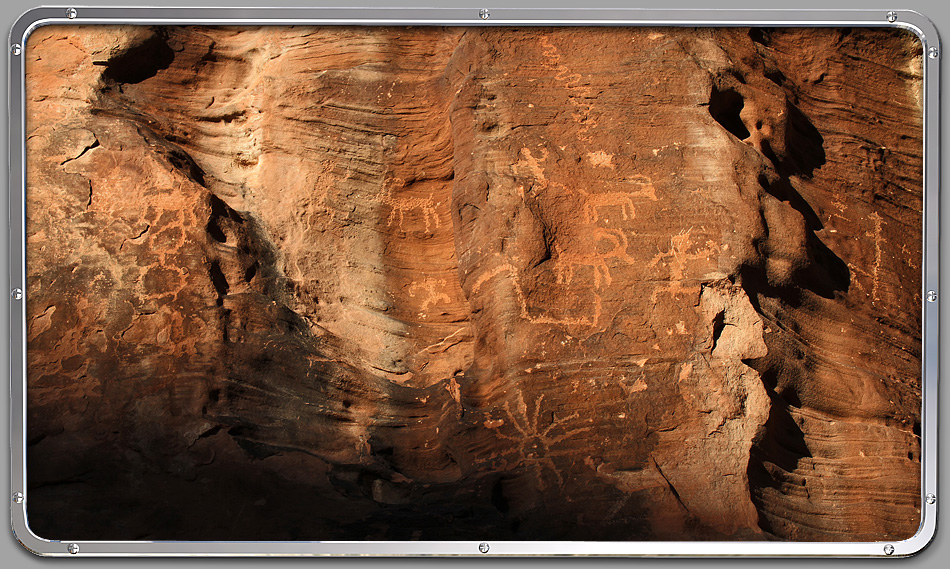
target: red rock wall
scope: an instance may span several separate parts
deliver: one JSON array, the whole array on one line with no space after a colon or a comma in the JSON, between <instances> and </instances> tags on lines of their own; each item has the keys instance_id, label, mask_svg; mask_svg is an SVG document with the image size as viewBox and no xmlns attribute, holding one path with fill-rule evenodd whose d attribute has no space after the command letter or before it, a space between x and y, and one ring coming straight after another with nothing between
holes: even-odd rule
<instances>
[{"instance_id":1,"label":"red rock wall","mask_svg":"<svg viewBox=\"0 0 950 569\"><path fill-rule=\"evenodd\" d=\"M919 523L922 132L920 43L909 33L886 29L472 28L160 28L40 27L27 44L28 464L30 525L40 536L55 539L730 539L875 540L910 538Z\"/></svg>"}]
</instances>

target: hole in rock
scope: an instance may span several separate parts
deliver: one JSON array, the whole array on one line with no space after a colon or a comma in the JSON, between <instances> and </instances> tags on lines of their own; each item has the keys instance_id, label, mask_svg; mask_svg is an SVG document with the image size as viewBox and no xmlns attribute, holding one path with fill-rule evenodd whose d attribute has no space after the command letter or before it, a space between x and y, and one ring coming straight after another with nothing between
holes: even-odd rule
<instances>
[{"instance_id":1,"label":"hole in rock","mask_svg":"<svg viewBox=\"0 0 950 569\"><path fill-rule=\"evenodd\" d=\"M255 261L251 266L246 269L245 274L245 281L249 283L253 280L254 276L256 276L259 264Z\"/></svg>"},{"instance_id":2,"label":"hole in rock","mask_svg":"<svg viewBox=\"0 0 950 569\"><path fill-rule=\"evenodd\" d=\"M223 271L221 270L219 261L215 260L211 264L209 271L213 286L218 294L217 305L220 306L223 304L223 297L227 295L229 290L229 285Z\"/></svg>"},{"instance_id":3,"label":"hole in rock","mask_svg":"<svg viewBox=\"0 0 950 569\"><path fill-rule=\"evenodd\" d=\"M227 237L226 235L217 223L215 218L211 218L208 223L206 229L209 235L216 241L222 243L227 243Z\"/></svg>"},{"instance_id":4,"label":"hole in rock","mask_svg":"<svg viewBox=\"0 0 950 569\"><path fill-rule=\"evenodd\" d=\"M724 320L725 316L724 312L719 312L713 320L712 343L711 351L715 351L717 345L725 326Z\"/></svg>"},{"instance_id":5,"label":"hole in rock","mask_svg":"<svg viewBox=\"0 0 950 569\"><path fill-rule=\"evenodd\" d=\"M107 68L103 74L105 78L110 79L118 83L139 83L156 75L160 70L167 69L174 60L174 51L167 45L165 34L157 33L142 43L129 49L106 63Z\"/></svg>"},{"instance_id":6,"label":"hole in rock","mask_svg":"<svg viewBox=\"0 0 950 569\"><path fill-rule=\"evenodd\" d=\"M786 79L785 75L779 70L775 70L764 73L765 77L770 80L777 85L781 86Z\"/></svg>"},{"instance_id":7,"label":"hole in rock","mask_svg":"<svg viewBox=\"0 0 950 569\"><path fill-rule=\"evenodd\" d=\"M714 85L710 96L709 111L712 117L728 131L741 140L749 138L750 134L740 118L740 113L744 106L744 98L737 91L730 89L720 90Z\"/></svg>"},{"instance_id":8,"label":"hole in rock","mask_svg":"<svg viewBox=\"0 0 950 569\"><path fill-rule=\"evenodd\" d=\"M770 43L770 30L766 28L750 28L748 33L752 41L760 44L766 46Z\"/></svg>"}]
</instances>

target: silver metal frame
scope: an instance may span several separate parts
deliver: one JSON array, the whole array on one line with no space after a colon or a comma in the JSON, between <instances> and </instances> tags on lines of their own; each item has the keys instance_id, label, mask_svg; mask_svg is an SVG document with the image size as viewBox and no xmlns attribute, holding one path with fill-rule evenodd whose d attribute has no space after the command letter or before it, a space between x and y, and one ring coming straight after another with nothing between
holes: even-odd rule
<instances>
[{"instance_id":1,"label":"silver metal frame","mask_svg":"<svg viewBox=\"0 0 950 569\"><path fill-rule=\"evenodd\" d=\"M942 52L934 24L918 12L903 10L666 10L616 9L592 10L482 9L328 8L217 8L65 7L42 7L25 12L13 25L8 46L9 68L10 220L10 348L12 481L11 496L13 531L21 544L36 554L54 556L185 556L319 556L338 555L361 556L672 556L907 556L918 552L930 543L936 531L937 462L938 338L940 127L940 63ZM737 27L742 26L823 27L899 27L917 34L924 50L924 257L922 285L923 337L921 525L912 539L892 542L644 542L568 542L510 541L485 543L477 541L398 542L388 541L302 542L57 541L44 539L30 531L26 518L25 425L26 410L25 223L25 98L23 49L31 33L41 25L128 24L179 25L427 25L482 26L532 25Z\"/></svg>"}]
</instances>

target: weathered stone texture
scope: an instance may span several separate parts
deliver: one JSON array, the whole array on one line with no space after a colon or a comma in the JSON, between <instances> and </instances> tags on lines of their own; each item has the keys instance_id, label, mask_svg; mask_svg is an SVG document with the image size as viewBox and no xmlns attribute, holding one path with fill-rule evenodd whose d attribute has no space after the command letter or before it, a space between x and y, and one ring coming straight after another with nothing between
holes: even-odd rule
<instances>
[{"instance_id":1,"label":"weathered stone texture","mask_svg":"<svg viewBox=\"0 0 950 569\"><path fill-rule=\"evenodd\" d=\"M40 536L57 539L721 539L876 540L910 538L919 524L922 168L921 53L912 34L887 29L475 28L160 28L40 27L27 45L29 523Z\"/></svg>"}]
</instances>

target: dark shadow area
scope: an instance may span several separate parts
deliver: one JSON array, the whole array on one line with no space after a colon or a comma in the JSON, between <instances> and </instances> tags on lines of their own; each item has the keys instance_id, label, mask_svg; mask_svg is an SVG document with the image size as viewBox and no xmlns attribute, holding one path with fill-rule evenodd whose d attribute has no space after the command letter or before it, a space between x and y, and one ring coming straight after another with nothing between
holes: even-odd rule
<instances>
[{"instance_id":1,"label":"dark shadow area","mask_svg":"<svg viewBox=\"0 0 950 569\"><path fill-rule=\"evenodd\" d=\"M126 51L107 61L99 64L107 67L103 75L106 79L125 84L139 83L154 76L161 70L167 69L174 60L175 54L167 42L167 31L158 28L153 35L141 44L132 47Z\"/></svg>"},{"instance_id":2,"label":"dark shadow area","mask_svg":"<svg viewBox=\"0 0 950 569\"><path fill-rule=\"evenodd\" d=\"M811 291L824 298L833 299L836 292L847 292L850 286L851 278L850 270L845 262L832 251L813 233L808 233L807 240L809 262L806 267L796 272L793 279L798 286Z\"/></svg>"},{"instance_id":3,"label":"dark shadow area","mask_svg":"<svg viewBox=\"0 0 950 569\"><path fill-rule=\"evenodd\" d=\"M804 434L788 411L788 402L768 388L771 404L769 415L761 435L751 449L748 470L750 497L759 513L759 526L767 532L777 533L764 514L767 505L763 503L764 490L771 489L780 494L785 494L781 474L795 471L800 459L812 456L805 441ZM770 372L766 371L763 375L763 383L767 386L775 383L775 378L766 379Z\"/></svg>"},{"instance_id":4,"label":"dark shadow area","mask_svg":"<svg viewBox=\"0 0 950 569\"><path fill-rule=\"evenodd\" d=\"M820 168L826 161L826 156L824 148L824 139L818 130L806 116L803 112L790 102L786 101L786 118L785 142L786 156L782 159L781 164L776 165L783 176L800 175L806 177L811 177L816 169Z\"/></svg>"},{"instance_id":5,"label":"dark shadow area","mask_svg":"<svg viewBox=\"0 0 950 569\"><path fill-rule=\"evenodd\" d=\"M778 287L774 286L768 281L764 267L746 264L739 268L738 272L739 280L757 313L763 314L759 301L759 295L779 299L791 308L799 308L802 304L801 291L794 286Z\"/></svg>"},{"instance_id":6,"label":"dark shadow area","mask_svg":"<svg viewBox=\"0 0 950 569\"><path fill-rule=\"evenodd\" d=\"M749 29L748 33L753 42L766 46L770 45L771 41L771 28L753 27Z\"/></svg>"},{"instance_id":7,"label":"dark shadow area","mask_svg":"<svg viewBox=\"0 0 950 569\"><path fill-rule=\"evenodd\" d=\"M228 238L222 227L228 225L231 221L242 225L245 219L238 212L234 210L216 195L212 194L209 197L211 213L206 229L210 236L216 241L220 243L227 243Z\"/></svg>"},{"instance_id":8,"label":"dark shadow area","mask_svg":"<svg viewBox=\"0 0 950 569\"><path fill-rule=\"evenodd\" d=\"M187 152L170 142L165 142L167 151L163 153L173 167L184 173L192 180L204 187L206 186L205 175L203 170Z\"/></svg>"},{"instance_id":9,"label":"dark shadow area","mask_svg":"<svg viewBox=\"0 0 950 569\"><path fill-rule=\"evenodd\" d=\"M736 91L732 89L719 90L714 84L710 95L709 108L710 115L729 132L741 140L749 138L750 134L740 118L740 113L744 106L744 98Z\"/></svg>"},{"instance_id":10,"label":"dark shadow area","mask_svg":"<svg viewBox=\"0 0 950 569\"><path fill-rule=\"evenodd\" d=\"M847 292L850 286L851 274L846 262L839 257L818 238L812 225L820 222L808 203L794 189L785 178L770 186L763 176L759 178L765 190L776 198L788 203L805 218L807 230L806 241L808 262L793 275L794 284L827 299L834 298L835 292ZM775 287L769 284L764 274L758 274L753 267L745 267L740 273L744 286L752 292L762 293L768 296L780 298L791 306L796 307L800 305L801 299L793 287Z\"/></svg>"},{"instance_id":11,"label":"dark shadow area","mask_svg":"<svg viewBox=\"0 0 950 569\"><path fill-rule=\"evenodd\" d=\"M214 541L375 540L548 540L552 539L617 540L648 539L648 512L633 499L617 518L594 519L580 526L575 524L577 505L566 502L545 503L551 509L510 510L505 494L510 480L495 474L466 479L451 484L401 485L399 495L390 490L381 496L378 481L386 481L370 469L328 465L313 457L215 431L201 440L219 445L230 435L252 459L240 462L219 458L188 473L172 473L105 445L71 450L81 452L84 466L78 473L55 480L36 481L28 487L30 527L40 538L58 540L160 540ZM283 475L291 463L295 469L290 476Z\"/></svg>"},{"instance_id":12,"label":"dark shadow area","mask_svg":"<svg viewBox=\"0 0 950 569\"><path fill-rule=\"evenodd\" d=\"M823 137L814 125L796 106L786 100L787 120L785 134L785 153L781 156L776 155L766 139L762 141L762 152L772 163L781 178L771 183L764 173L758 176L758 181L762 188L772 196L788 204L804 218L806 231L808 263L796 272L793 279L796 285L830 300L837 291L847 292L850 286L851 274L847 264L822 242L815 233L823 228L821 219L805 198L795 188L791 182L792 176L811 177L816 169L822 166L826 160ZM796 294L791 291L779 291L773 288L772 292L787 301ZM760 279L745 273L742 280L758 288Z\"/></svg>"},{"instance_id":13,"label":"dark shadow area","mask_svg":"<svg viewBox=\"0 0 950 569\"><path fill-rule=\"evenodd\" d=\"M785 75L781 71L777 70L771 70L764 73L765 77L774 83L779 86L783 85L787 79Z\"/></svg>"},{"instance_id":14,"label":"dark shadow area","mask_svg":"<svg viewBox=\"0 0 950 569\"><path fill-rule=\"evenodd\" d=\"M225 275L221 269L220 264L218 260L215 260L210 263L209 274L210 278L218 296L216 303L220 306L223 304L223 297L227 296L230 287Z\"/></svg>"},{"instance_id":15,"label":"dark shadow area","mask_svg":"<svg viewBox=\"0 0 950 569\"><path fill-rule=\"evenodd\" d=\"M817 214L804 198L795 189L791 184L788 178L781 178L773 183L770 183L765 175L761 174L758 178L759 183L766 192L780 200L786 202L794 209L802 215L806 223L806 228L812 231L822 230L823 224Z\"/></svg>"}]
</instances>

